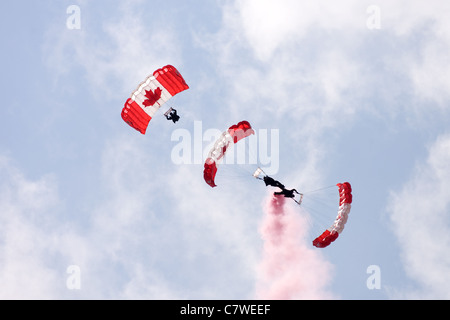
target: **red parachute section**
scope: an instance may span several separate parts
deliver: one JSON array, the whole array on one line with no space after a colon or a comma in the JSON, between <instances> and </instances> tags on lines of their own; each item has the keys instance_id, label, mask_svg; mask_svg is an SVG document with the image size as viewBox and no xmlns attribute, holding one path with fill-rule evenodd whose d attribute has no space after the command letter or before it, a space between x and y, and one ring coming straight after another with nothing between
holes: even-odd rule
<instances>
[{"instance_id":1,"label":"red parachute section","mask_svg":"<svg viewBox=\"0 0 450 320\"><path fill-rule=\"evenodd\" d=\"M149 123L157 110L172 97L181 92L189 88L184 79L175 67L168 65L155 71L143 81L127 100L121 113L122 119L132 127L144 135Z\"/></svg>"},{"instance_id":2,"label":"red parachute section","mask_svg":"<svg viewBox=\"0 0 450 320\"><path fill-rule=\"evenodd\" d=\"M339 193L340 197L339 202L339 208L337 217L332 226L323 232L320 236L313 240L313 244L315 247L322 248L329 246L331 243L337 239L339 235L343 230L346 222L347 222L351 207L352 199L352 190L351 186L349 182L342 183L338 183Z\"/></svg>"},{"instance_id":3,"label":"red parachute section","mask_svg":"<svg viewBox=\"0 0 450 320\"><path fill-rule=\"evenodd\" d=\"M236 143L242 139L249 136L255 133L251 126L249 122L244 120L235 125L230 126L216 141L213 147L210 151L204 165L204 179L206 183L212 187L216 187L215 181L215 177L217 172L217 163L225 154L228 148L231 143Z\"/></svg>"},{"instance_id":4,"label":"red parachute section","mask_svg":"<svg viewBox=\"0 0 450 320\"><path fill-rule=\"evenodd\" d=\"M216 161L211 158L207 158L204 165L204 179L206 183L212 187L216 187L215 181L215 178L217 171Z\"/></svg>"}]
</instances>

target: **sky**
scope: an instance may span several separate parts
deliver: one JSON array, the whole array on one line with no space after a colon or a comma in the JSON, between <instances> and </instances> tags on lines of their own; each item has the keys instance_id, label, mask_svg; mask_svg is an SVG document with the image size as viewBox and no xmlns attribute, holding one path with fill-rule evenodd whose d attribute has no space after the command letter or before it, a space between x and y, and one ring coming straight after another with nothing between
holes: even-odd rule
<instances>
[{"instance_id":1,"label":"sky","mask_svg":"<svg viewBox=\"0 0 450 320\"><path fill-rule=\"evenodd\" d=\"M0 4L2 124L0 128L0 299L377 299L450 299L450 77L450 39L449 2L444 0L384 1L212 0L37 1L22 0ZM182 120L173 125L160 114L151 120L145 136L130 127L119 117L125 102L141 81L155 70L169 64L176 67L190 87L167 103L178 110ZM311 241L335 221L337 204L317 214L307 208L308 192L349 180L353 190L352 210L342 235L327 248L313 248ZM203 182L203 158L220 133L242 120L248 120L256 132L240 150L252 150L255 162L229 159L219 166L215 189ZM245 170L259 165L287 186L305 191L305 207L286 200L282 209L274 206L272 191Z\"/></svg>"}]
</instances>

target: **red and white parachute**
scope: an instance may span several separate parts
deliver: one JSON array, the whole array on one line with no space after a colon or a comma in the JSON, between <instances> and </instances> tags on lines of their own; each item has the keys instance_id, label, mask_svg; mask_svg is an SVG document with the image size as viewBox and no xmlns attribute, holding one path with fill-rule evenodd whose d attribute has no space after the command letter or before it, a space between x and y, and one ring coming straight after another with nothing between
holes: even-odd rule
<instances>
[{"instance_id":1,"label":"red and white parachute","mask_svg":"<svg viewBox=\"0 0 450 320\"><path fill-rule=\"evenodd\" d=\"M313 245L319 248L323 248L328 246L331 242L335 241L343 230L348 218L350 212L352 200L352 190L351 186L349 182L345 182L343 183L338 183L339 193L340 198L339 201L339 207L338 214L334 222L331 227L326 230L318 237L313 241Z\"/></svg>"},{"instance_id":2,"label":"red and white parachute","mask_svg":"<svg viewBox=\"0 0 450 320\"><path fill-rule=\"evenodd\" d=\"M123 120L131 126L143 134L145 134L147 128L150 121L158 109L172 97L181 92L189 88L185 81L176 68L170 65L168 65L157 70L151 75L146 78L131 95L127 100L121 114Z\"/></svg>"},{"instance_id":3,"label":"red and white parachute","mask_svg":"<svg viewBox=\"0 0 450 320\"><path fill-rule=\"evenodd\" d=\"M210 151L204 165L204 179L206 183L212 187L215 187L216 185L214 180L217 172L217 164L220 159L222 159L231 143L236 143L242 139L249 136L255 133L248 121L242 121L237 124L230 126L227 131L223 132L219 138L216 141L214 145Z\"/></svg>"}]
</instances>

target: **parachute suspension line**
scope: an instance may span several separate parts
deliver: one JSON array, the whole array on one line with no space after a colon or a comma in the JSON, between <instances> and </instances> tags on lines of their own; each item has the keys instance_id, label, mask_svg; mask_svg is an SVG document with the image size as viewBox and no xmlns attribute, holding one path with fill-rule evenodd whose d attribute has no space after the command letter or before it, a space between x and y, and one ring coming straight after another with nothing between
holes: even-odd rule
<instances>
[{"instance_id":1,"label":"parachute suspension line","mask_svg":"<svg viewBox=\"0 0 450 320\"><path fill-rule=\"evenodd\" d=\"M173 109L169 102L164 103L166 104L168 108L162 115L165 116L169 115L169 114Z\"/></svg>"},{"instance_id":2,"label":"parachute suspension line","mask_svg":"<svg viewBox=\"0 0 450 320\"><path fill-rule=\"evenodd\" d=\"M174 106L173 108L170 102L168 101L164 104L166 104L168 108L162 115L162 116L167 117L173 109L174 110L175 110Z\"/></svg>"},{"instance_id":3,"label":"parachute suspension line","mask_svg":"<svg viewBox=\"0 0 450 320\"><path fill-rule=\"evenodd\" d=\"M306 191L302 193L304 194L308 194L321 191L332 188L336 187L336 185L332 185L328 186L321 188L309 191Z\"/></svg>"},{"instance_id":4,"label":"parachute suspension line","mask_svg":"<svg viewBox=\"0 0 450 320\"><path fill-rule=\"evenodd\" d=\"M246 139L245 142L246 156L248 156L248 159L246 159L248 162L250 168L251 165L252 170L256 167L260 168L259 167L258 150L257 152L258 146L256 146L256 150L253 149L252 146L251 142L254 137L249 137L249 139Z\"/></svg>"},{"instance_id":5,"label":"parachute suspension line","mask_svg":"<svg viewBox=\"0 0 450 320\"><path fill-rule=\"evenodd\" d=\"M324 212L328 212L334 210L336 203L339 199L338 195L335 191L330 188L322 188L321 191L316 191L312 193L310 192L304 192L304 207L310 207L309 209L313 211L317 211L317 213Z\"/></svg>"},{"instance_id":6,"label":"parachute suspension line","mask_svg":"<svg viewBox=\"0 0 450 320\"><path fill-rule=\"evenodd\" d=\"M223 171L228 171L226 174L227 178L232 177L238 178L242 179L247 178L252 175L256 178L262 180L262 178L257 178L254 174L256 168L261 170L258 166L257 158L255 152L251 147L250 143L248 139L241 139L243 140L229 146L230 149L233 148L233 154L228 154L223 158L224 162L220 164L223 168ZM226 156L232 156L232 158L226 158ZM227 166L230 167L227 170Z\"/></svg>"},{"instance_id":7,"label":"parachute suspension line","mask_svg":"<svg viewBox=\"0 0 450 320\"><path fill-rule=\"evenodd\" d=\"M317 227L321 228L329 222L328 218L329 213L334 212L336 207L336 203L339 199L336 185L331 185L311 190L302 192L304 196L301 204L303 208L311 214L314 218L315 223Z\"/></svg>"},{"instance_id":8,"label":"parachute suspension line","mask_svg":"<svg viewBox=\"0 0 450 320\"><path fill-rule=\"evenodd\" d=\"M236 171L240 171L240 175L248 177L249 175L253 175L256 167L258 166L258 160L255 151L252 149L250 140L248 140L252 138L250 137L247 139L243 139L237 143L233 145L234 152L232 162L235 165Z\"/></svg>"}]
</instances>

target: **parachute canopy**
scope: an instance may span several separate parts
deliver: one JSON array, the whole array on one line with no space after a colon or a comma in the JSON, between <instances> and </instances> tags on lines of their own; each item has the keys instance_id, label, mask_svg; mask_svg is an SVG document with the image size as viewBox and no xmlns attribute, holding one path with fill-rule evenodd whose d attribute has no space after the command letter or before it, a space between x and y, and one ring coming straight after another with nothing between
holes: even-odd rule
<instances>
[{"instance_id":1,"label":"parachute canopy","mask_svg":"<svg viewBox=\"0 0 450 320\"><path fill-rule=\"evenodd\" d=\"M251 126L249 122L244 120L235 125L230 126L227 131L223 132L219 138L217 139L209 153L204 165L204 179L206 183L212 187L215 187L216 185L214 180L217 172L217 162L222 159L231 143L236 143L242 139L249 136L255 133Z\"/></svg>"},{"instance_id":2,"label":"parachute canopy","mask_svg":"<svg viewBox=\"0 0 450 320\"><path fill-rule=\"evenodd\" d=\"M127 100L121 114L123 120L131 126L143 134L145 134L147 128L150 121L158 109L172 97L181 92L189 88L185 81L176 68L170 65L168 65L157 70L151 75L146 78L131 95Z\"/></svg>"},{"instance_id":3,"label":"parachute canopy","mask_svg":"<svg viewBox=\"0 0 450 320\"><path fill-rule=\"evenodd\" d=\"M338 238L339 235L343 230L348 218L350 212L352 200L352 190L351 186L349 182L345 182L343 183L338 183L339 195L340 196L338 214L334 222L331 227L326 230L318 237L313 241L313 245L319 248L323 248L329 245Z\"/></svg>"}]
</instances>

